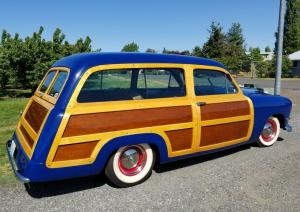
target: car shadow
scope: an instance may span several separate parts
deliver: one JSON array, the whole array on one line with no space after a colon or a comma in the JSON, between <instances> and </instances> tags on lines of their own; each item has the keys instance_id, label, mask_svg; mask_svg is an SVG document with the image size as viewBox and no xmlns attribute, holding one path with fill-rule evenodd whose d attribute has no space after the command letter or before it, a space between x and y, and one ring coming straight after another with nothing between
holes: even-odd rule
<instances>
[{"instance_id":1,"label":"car shadow","mask_svg":"<svg viewBox=\"0 0 300 212\"><path fill-rule=\"evenodd\" d=\"M31 197L36 198L41 198L61 195L100 187L106 184L110 185L111 187L118 188L107 180L103 173L99 175L65 180L51 182L37 183L32 183L24 184L26 190ZM247 144L241 146L205 155L180 160L166 164L160 165L156 165L153 170L157 173L162 173L182 168L204 162L216 159L248 149L254 146L251 144Z\"/></svg>"},{"instance_id":2,"label":"car shadow","mask_svg":"<svg viewBox=\"0 0 300 212\"><path fill-rule=\"evenodd\" d=\"M246 144L244 145L225 150L213 153L210 153L206 155L201 155L190 158L180 160L176 161L166 164L162 164L154 167L154 171L157 173L161 173L178 169L186 167L204 162L205 162L219 158L225 157L225 156L239 152L250 148L253 147L253 144Z\"/></svg>"},{"instance_id":3,"label":"car shadow","mask_svg":"<svg viewBox=\"0 0 300 212\"><path fill-rule=\"evenodd\" d=\"M39 198L55 196L86 190L98 187L100 187L107 183L105 176L102 174L98 175L79 178L63 180L50 182L36 183L30 183L24 184L26 190L31 197L35 198Z\"/></svg>"}]
</instances>

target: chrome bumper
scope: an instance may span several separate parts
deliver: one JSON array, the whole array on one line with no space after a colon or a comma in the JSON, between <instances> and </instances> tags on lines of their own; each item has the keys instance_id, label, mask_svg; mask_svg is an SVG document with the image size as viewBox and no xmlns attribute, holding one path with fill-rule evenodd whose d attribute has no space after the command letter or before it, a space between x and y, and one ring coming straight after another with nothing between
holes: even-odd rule
<instances>
[{"instance_id":1,"label":"chrome bumper","mask_svg":"<svg viewBox=\"0 0 300 212\"><path fill-rule=\"evenodd\" d=\"M287 131L288 132L292 132L292 126L288 123L288 119L285 119L285 125L283 129Z\"/></svg>"},{"instance_id":2,"label":"chrome bumper","mask_svg":"<svg viewBox=\"0 0 300 212\"><path fill-rule=\"evenodd\" d=\"M9 160L15 175L21 182L28 183L30 182L30 179L22 175L19 171L14 158L13 159L10 153L10 149L12 141L10 139L6 144L6 148Z\"/></svg>"}]
</instances>

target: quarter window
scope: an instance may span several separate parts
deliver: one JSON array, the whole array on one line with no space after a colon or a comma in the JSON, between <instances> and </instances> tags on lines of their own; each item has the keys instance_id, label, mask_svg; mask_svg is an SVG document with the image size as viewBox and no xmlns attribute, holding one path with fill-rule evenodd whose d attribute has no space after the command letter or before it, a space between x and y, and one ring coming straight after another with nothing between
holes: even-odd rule
<instances>
[{"instance_id":1,"label":"quarter window","mask_svg":"<svg viewBox=\"0 0 300 212\"><path fill-rule=\"evenodd\" d=\"M195 69L193 75L194 75L194 79L195 93L197 96L209 95L226 94L230 94L237 93L237 89L233 83L231 77L226 74L223 72L212 70L205 70Z\"/></svg>"},{"instance_id":2,"label":"quarter window","mask_svg":"<svg viewBox=\"0 0 300 212\"><path fill-rule=\"evenodd\" d=\"M60 71L57 76L55 82L53 84L51 89L50 90L49 95L53 97L57 98L67 78L68 74L68 73L64 71Z\"/></svg>"},{"instance_id":3,"label":"quarter window","mask_svg":"<svg viewBox=\"0 0 300 212\"><path fill-rule=\"evenodd\" d=\"M167 69L129 69L111 70L107 70L96 72L90 75L83 86L78 97L78 102L98 102L109 101L132 100L162 98L182 96L185 96L185 90L183 69Z\"/></svg>"},{"instance_id":4,"label":"quarter window","mask_svg":"<svg viewBox=\"0 0 300 212\"><path fill-rule=\"evenodd\" d=\"M50 71L46 77L41 87L40 86L40 91L44 93L44 91L45 93L51 83L55 75L56 71Z\"/></svg>"}]
</instances>

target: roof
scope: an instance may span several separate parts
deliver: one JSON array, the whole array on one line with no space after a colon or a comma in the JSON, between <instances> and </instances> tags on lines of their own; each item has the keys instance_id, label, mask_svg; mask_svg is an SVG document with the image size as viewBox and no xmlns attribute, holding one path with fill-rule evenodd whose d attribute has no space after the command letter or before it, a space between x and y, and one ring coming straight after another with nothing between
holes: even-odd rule
<instances>
[{"instance_id":1,"label":"roof","mask_svg":"<svg viewBox=\"0 0 300 212\"><path fill-rule=\"evenodd\" d=\"M88 69L92 67L100 65L117 64L143 63L163 63L186 64L191 64L204 65L215 66L225 68L221 63L208 59L204 58L187 56L167 54L147 53L127 53L84 53L71 55L61 59L52 65L52 67L59 66L63 67L67 67L71 69L71 72L84 72Z\"/></svg>"},{"instance_id":2,"label":"roof","mask_svg":"<svg viewBox=\"0 0 300 212\"><path fill-rule=\"evenodd\" d=\"M295 61L300 60L300 50L298 51L297 51L293 53L288 56L290 60Z\"/></svg>"}]
</instances>

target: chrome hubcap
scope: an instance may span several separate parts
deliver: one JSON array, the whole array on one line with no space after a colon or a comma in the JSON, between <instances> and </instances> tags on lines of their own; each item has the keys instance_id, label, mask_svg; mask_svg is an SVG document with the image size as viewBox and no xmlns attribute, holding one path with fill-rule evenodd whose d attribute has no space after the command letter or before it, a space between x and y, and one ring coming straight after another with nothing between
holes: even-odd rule
<instances>
[{"instance_id":1,"label":"chrome hubcap","mask_svg":"<svg viewBox=\"0 0 300 212\"><path fill-rule=\"evenodd\" d=\"M122 154L121 159L122 166L127 169L129 169L134 168L137 164L139 160L139 155L140 155L138 151L135 149L129 149L127 150Z\"/></svg>"},{"instance_id":2,"label":"chrome hubcap","mask_svg":"<svg viewBox=\"0 0 300 212\"><path fill-rule=\"evenodd\" d=\"M269 119L265 125L263 131L261 135L262 139L266 142L268 142L272 141L276 134L278 129L277 128L276 122L274 120L270 119Z\"/></svg>"},{"instance_id":3,"label":"chrome hubcap","mask_svg":"<svg viewBox=\"0 0 300 212\"><path fill-rule=\"evenodd\" d=\"M272 135L273 134L273 130L272 126L268 121L264 127L263 131L263 135L264 137L268 137Z\"/></svg>"},{"instance_id":4,"label":"chrome hubcap","mask_svg":"<svg viewBox=\"0 0 300 212\"><path fill-rule=\"evenodd\" d=\"M120 171L125 175L130 176L136 175L142 171L146 163L147 159L147 157L145 149L141 146L137 145L138 146L130 146L125 149L120 156L118 164L119 166Z\"/></svg>"}]
</instances>

